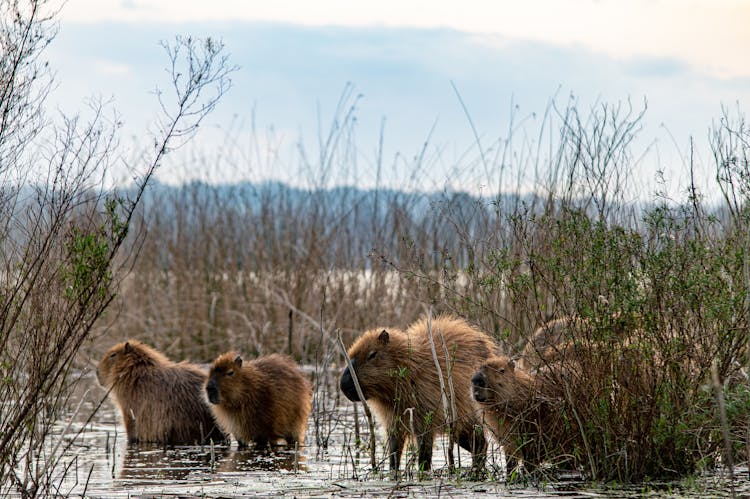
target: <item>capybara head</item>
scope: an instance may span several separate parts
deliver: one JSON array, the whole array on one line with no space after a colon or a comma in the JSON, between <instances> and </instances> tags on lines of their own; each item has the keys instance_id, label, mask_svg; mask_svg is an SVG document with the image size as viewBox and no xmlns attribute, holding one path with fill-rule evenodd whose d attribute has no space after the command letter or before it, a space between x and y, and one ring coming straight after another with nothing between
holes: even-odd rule
<instances>
[{"instance_id":1,"label":"capybara head","mask_svg":"<svg viewBox=\"0 0 750 499\"><path fill-rule=\"evenodd\" d=\"M385 329L379 328L364 333L348 350L348 354L360 385L364 398L369 399L373 393L382 393L394 384L392 377L398 374L399 361L408 350L404 344L405 340L402 332L394 330L389 331ZM340 389L350 401L360 401L349 367L347 365L342 374L340 380Z\"/></svg>"},{"instance_id":2,"label":"capybara head","mask_svg":"<svg viewBox=\"0 0 750 499\"><path fill-rule=\"evenodd\" d=\"M516 371L514 361L506 356L496 356L491 358L484 364L479 369L473 376L471 380L472 386L472 397L479 403L490 405L505 403L519 396L519 392L524 393L528 387L522 383L525 377L521 372Z\"/></svg>"},{"instance_id":3,"label":"capybara head","mask_svg":"<svg viewBox=\"0 0 750 499\"><path fill-rule=\"evenodd\" d=\"M206 392L208 400L213 404L227 403L231 398L232 393L236 392L239 387L238 384L242 384L245 382L238 380L238 374L242 367L243 361L240 355L235 352L228 352L218 357L214 362L210 370L208 380L206 386Z\"/></svg>"},{"instance_id":4,"label":"capybara head","mask_svg":"<svg viewBox=\"0 0 750 499\"><path fill-rule=\"evenodd\" d=\"M131 339L127 341L116 344L107 351L101 359L97 366L97 377L100 384L104 387L110 388L117 380L121 376L126 375L140 366L152 366L158 363L167 363L168 359L162 354L148 346L136 340Z\"/></svg>"}]
</instances>

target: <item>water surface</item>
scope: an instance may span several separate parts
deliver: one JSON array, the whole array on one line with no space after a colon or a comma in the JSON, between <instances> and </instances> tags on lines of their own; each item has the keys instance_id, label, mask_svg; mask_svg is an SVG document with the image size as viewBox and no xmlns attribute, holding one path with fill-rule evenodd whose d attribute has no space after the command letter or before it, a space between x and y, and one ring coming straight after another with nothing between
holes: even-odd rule
<instances>
[{"instance_id":1,"label":"water surface","mask_svg":"<svg viewBox=\"0 0 750 499\"><path fill-rule=\"evenodd\" d=\"M529 477L512 484L506 483L499 449L493 445L488 459L489 477L482 481L471 481L461 476L449 475L446 462L447 439L436 440L433 458L434 473L421 479L414 471L413 456L404 456L408 468L398 481L387 474L371 472L367 450L356 444L354 405L340 397L335 390L336 379L333 372L317 387L313 413L309 420L305 447L296 450L280 446L270 451L237 448L236 443L226 446L189 446L167 447L152 445L128 446L115 406L106 400L90 421L86 421L105 394L92 375L81 383L80 409L65 416L59 423L50 446L61 440L72 445L57 470L61 495L100 497L253 497L512 497L516 498L653 496L658 497L717 497L730 495L730 486L725 476L714 474L679 483L657 483L626 487L594 485L581 482L575 475L556 476L554 481ZM737 472L736 491L740 494L750 494L750 486L745 469ZM462 451L456 453L466 475L471 462L469 453ZM358 412L359 426L365 438L367 425L360 408ZM383 459L382 438L378 435L378 458Z\"/></svg>"}]
</instances>

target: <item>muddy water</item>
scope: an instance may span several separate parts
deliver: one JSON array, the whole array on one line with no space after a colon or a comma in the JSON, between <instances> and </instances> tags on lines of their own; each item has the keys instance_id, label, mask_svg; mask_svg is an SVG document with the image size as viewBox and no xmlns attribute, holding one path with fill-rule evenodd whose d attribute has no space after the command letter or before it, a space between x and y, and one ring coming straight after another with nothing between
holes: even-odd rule
<instances>
[{"instance_id":1,"label":"muddy water","mask_svg":"<svg viewBox=\"0 0 750 499\"><path fill-rule=\"evenodd\" d=\"M441 439L436 442L433 459L436 472L420 481L410 467L400 481L370 472L368 452L355 446L355 416L353 404L336 398L333 378L315 393L330 395L317 397L315 413L309 420L306 447L301 449L278 448L272 451L260 452L229 446L195 446L166 448L148 445L126 446L123 427L113 405L107 400L89 422L85 421L105 394L93 378L87 378L82 385L82 403L79 412L69 414L59 422L51 446L60 441L70 444L58 472L61 495L100 497L164 496L169 497L441 497L619 497L641 495L645 489L654 497L697 495L704 497L726 496L731 492L724 477L711 476L693 483L687 491L679 484L663 484L633 489L595 487L570 478L557 481L508 485L501 473L491 473L486 480L477 482L448 476L446 462L446 441ZM488 460L490 470L501 469L496 447ZM464 468L470 466L470 456L462 450L456 458ZM738 491L750 492L747 482L740 481ZM378 458L383 458L382 439L378 438ZM360 415L359 428L366 428L366 421Z\"/></svg>"}]
</instances>

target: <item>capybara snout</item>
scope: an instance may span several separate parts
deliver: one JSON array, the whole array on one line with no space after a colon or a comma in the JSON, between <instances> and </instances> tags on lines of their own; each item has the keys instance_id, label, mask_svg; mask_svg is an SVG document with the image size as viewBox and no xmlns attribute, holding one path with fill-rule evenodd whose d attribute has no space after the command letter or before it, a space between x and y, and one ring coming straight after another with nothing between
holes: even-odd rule
<instances>
[{"instance_id":1,"label":"capybara snout","mask_svg":"<svg viewBox=\"0 0 750 499\"><path fill-rule=\"evenodd\" d=\"M487 399L487 383L486 378L481 370L475 373L471 379L472 389L472 395L474 399L478 402L485 402Z\"/></svg>"},{"instance_id":2,"label":"capybara snout","mask_svg":"<svg viewBox=\"0 0 750 499\"><path fill-rule=\"evenodd\" d=\"M209 402L215 405L227 403L227 397L233 398L237 391L242 389L243 381L240 376L234 378L235 373L242 368L243 362L242 357L233 353L222 355L222 362L215 362L209 372L208 379L205 388L206 395Z\"/></svg>"},{"instance_id":3,"label":"capybara snout","mask_svg":"<svg viewBox=\"0 0 750 499\"><path fill-rule=\"evenodd\" d=\"M524 372L517 372L514 360L501 356L496 356L490 359L477 370L471 378L472 394L473 399L480 403L498 404L503 405L509 400L518 395L518 383L524 384L529 376Z\"/></svg>"},{"instance_id":4,"label":"capybara snout","mask_svg":"<svg viewBox=\"0 0 750 499\"><path fill-rule=\"evenodd\" d=\"M206 392L208 400L213 404L219 404L220 402L219 389L218 384L215 378L211 377L208 382L206 386Z\"/></svg>"},{"instance_id":5,"label":"capybara snout","mask_svg":"<svg viewBox=\"0 0 750 499\"><path fill-rule=\"evenodd\" d=\"M356 402L360 401L359 395L357 392L353 377L352 376L348 366L344 370L341 376L340 381L340 388L343 394L351 401ZM356 369L355 365L356 359L351 359L352 366Z\"/></svg>"}]
</instances>

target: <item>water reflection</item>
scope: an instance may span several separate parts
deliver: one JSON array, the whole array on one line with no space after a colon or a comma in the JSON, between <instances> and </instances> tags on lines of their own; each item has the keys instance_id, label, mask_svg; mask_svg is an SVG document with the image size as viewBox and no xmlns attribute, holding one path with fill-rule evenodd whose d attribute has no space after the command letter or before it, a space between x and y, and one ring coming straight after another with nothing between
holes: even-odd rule
<instances>
[{"instance_id":1,"label":"water reflection","mask_svg":"<svg viewBox=\"0 0 750 499\"><path fill-rule=\"evenodd\" d=\"M178 482L204 481L213 475L226 473L260 471L306 471L304 453L301 451L281 446L271 449L259 450L251 448L236 449L223 446L198 446L167 447L151 444L140 444L125 447L117 479L129 483Z\"/></svg>"},{"instance_id":2,"label":"water reflection","mask_svg":"<svg viewBox=\"0 0 750 499\"><path fill-rule=\"evenodd\" d=\"M121 480L144 482L151 482L156 480L160 482L169 481L184 481L192 478L200 479L214 470L217 462L229 450L225 447L215 446L213 452L209 446L162 447L157 444L139 444L125 447L121 468L116 477Z\"/></svg>"},{"instance_id":3,"label":"water reflection","mask_svg":"<svg viewBox=\"0 0 750 499\"><path fill-rule=\"evenodd\" d=\"M262 450L258 450L250 448L240 449L233 449L221 458L217 471L223 473L258 471L307 471L305 463L306 459L304 454L301 450L290 449L284 446L280 446L272 449Z\"/></svg>"}]
</instances>

